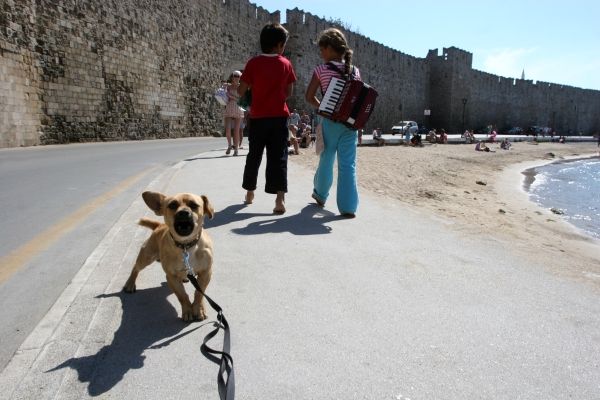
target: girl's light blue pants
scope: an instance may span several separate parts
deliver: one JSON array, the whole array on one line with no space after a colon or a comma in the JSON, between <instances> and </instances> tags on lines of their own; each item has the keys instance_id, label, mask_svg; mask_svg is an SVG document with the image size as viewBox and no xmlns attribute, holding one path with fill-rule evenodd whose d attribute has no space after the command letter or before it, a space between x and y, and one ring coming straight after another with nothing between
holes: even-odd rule
<instances>
[{"instance_id":1,"label":"girl's light blue pants","mask_svg":"<svg viewBox=\"0 0 600 400\"><path fill-rule=\"evenodd\" d=\"M324 149L320 156L319 164L315 173L313 194L324 203L327 199L333 182L333 168L335 159L337 154L338 169L337 188L337 205L340 213L356 213L358 205L358 195L356 171L357 131L349 128L342 124L323 118L322 123L324 145Z\"/></svg>"}]
</instances>

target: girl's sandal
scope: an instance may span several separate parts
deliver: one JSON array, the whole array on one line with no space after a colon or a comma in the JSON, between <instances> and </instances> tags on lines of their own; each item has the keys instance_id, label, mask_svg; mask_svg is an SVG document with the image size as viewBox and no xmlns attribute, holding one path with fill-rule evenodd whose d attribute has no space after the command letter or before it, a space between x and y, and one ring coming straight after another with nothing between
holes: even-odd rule
<instances>
[{"instance_id":1,"label":"girl's sandal","mask_svg":"<svg viewBox=\"0 0 600 400\"><path fill-rule=\"evenodd\" d=\"M312 197L315 201L319 207L324 207L326 203L321 200L320 200L313 192Z\"/></svg>"}]
</instances>

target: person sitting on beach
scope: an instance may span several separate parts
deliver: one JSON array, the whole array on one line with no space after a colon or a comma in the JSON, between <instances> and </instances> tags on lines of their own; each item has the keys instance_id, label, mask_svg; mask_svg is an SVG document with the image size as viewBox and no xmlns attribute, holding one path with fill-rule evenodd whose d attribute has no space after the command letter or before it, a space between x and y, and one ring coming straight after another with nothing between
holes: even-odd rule
<instances>
[{"instance_id":1,"label":"person sitting on beach","mask_svg":"<svg viewBox=\"0 0 600 400\"><path fill-rule=\"evenodd\" d=\"M476 141L472 131L468 130L464 130L466 131L463 134L463 138L465 139L465 143L470 144Z\"/></svg>"},{"instance_id":2,"label":"person sitting on beach","mask_svg":"<svg viewBox=\"0 0 600 400\"><path fill-rule=\"evenodd\" d=\"M431 143L436 143L437 141L437 137L435 129L433 129L429 131L426 137L427 141Z\"/></svg>"},{"instance_id":3,"label":"person sitting on beach","mask_svg":"<svg viewBox=\"0 0 600 400\"><path fill-rule=\"evenodd\" d=\"M558 140L559 143L565 143L565 138L564 136L560 136Z\"/></svg>"},{"instance_id":4,"label":"person sitting on beach","mask_svg":"<svg viewBox=\"0 0 600 400\"><path fill-rule=\"evenodd\" d=\"M307 125L303 122L301 122L296 133L296 137L299 143L300 147L304 148L308 147L305 143L305 138Z\"/></svg>"},{"instance_id":5,"label":"person sitting on beach","mask_svg":"<svg viewBox=\"0 0 600 400\"><path fill-rule=\"evenodd\" d=\"M385 141L382 137L382 132L381 128L377 128L375 129L374 129L372 134L373 136L373 140L375 140L378 146L383 146L385 145Z\"/></svg>"},{"instance_id":6,"label":"person sitting on beach","mask_svg":"<svg viewBox=\"0 0 600 400\"><path fill-rule=\"evenodd\" d=\"M490 152L490 150L485 144L483 141L478 141L475 147L476 152L477 151L481 151Z\"/></svg>"},{"instance_id":7,"label":"person sitting on beach","mask_svg":"<svg viewBox=\"0 0 600 400\"><path fill-rule=\"evenodd\" d=\"M439 136L437 138L437 143L442 144L447 144L448 138L448 136L445 130L446 129L442 129Z\"/></svg>"},{"instance_id":8,"label":"person sitting on beach","mask_svg":"<svg viewBox=\"0 0 600 400\"><path fill-rule=\"evenodd\" d=\"M501 143L500 147L504 150L509 150L511 146L512 145L508 139L509 138L504 138Z\"/></svg>"},{"instance_id":9,"label":"person sitting on beach","mask_svg":"<svg viewBox=\"0 0 600 400\"><path fill-rule=\"evenodd\" d=\"M497 134L496 130L492 130L492 131L489 137L489 142L491 143L495 143Z\"/></svg>"},{"instance_id":10,"label":"person sitting on beach","mask_svg":"<svg viewBox=\"0 0 600 400\"><path fill-rule=\"evenodd\" d=\"M297 132L300 125L300 115L296 112L295 108L288 118L287 123L288 128L292 133L295 137Z\"/></svg>"},{"instance_id":11,"label":"person sitting on beach","mask_svg":"<svg viewBox=\"0 0 600 400\"><path fill-rule=\"evenodd\" d=\"M307 148L311 145L312 141L312 130L311 126L306 126L302 131L301 141L299 146L303 148Z\"/></svg>"},{"instance_id":12,"label":"person sitting on beach","mask_svg":"<svg viewBox=\"0 0 600 400\"><path fill-rule=\"evenodd\" d=\"M422 141L421 140L421 136L418 132L414 132L412 137L410 140L410 146L419 147L423 147Z\"/></svg>"}]
</instances>

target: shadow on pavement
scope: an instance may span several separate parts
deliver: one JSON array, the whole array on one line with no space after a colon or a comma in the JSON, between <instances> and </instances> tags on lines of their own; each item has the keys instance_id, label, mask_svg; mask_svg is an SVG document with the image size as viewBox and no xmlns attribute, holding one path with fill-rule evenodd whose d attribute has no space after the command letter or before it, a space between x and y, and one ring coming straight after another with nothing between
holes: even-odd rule
<instances>
[{"instance_id":1,"label":"shadow on pavement","mask_svg":"<svg viewBox=\"0 0 600 400\"><path fill-rule=\"evenodd\" d=\"M218 227L224 225L234 222L245 220L253 217L268 216L272 216L272 213L256 213L238 212L248 206L244 204L235 204L227 207L220 211L216 211L213 220L206 219L204 226L207 228L211 228Z\"/></svg>"},{"instance_id":2,"label":"shadow on pavement","mask_svg":"<svg viewBox=\"0 0 600 400\"><path fill-rule=\"evenodd\" d=\"M225 158L236 157L234 156L228 155L222 154L224 155L208 156L204 156L204 155L196 157L186 159L182 160L188 162L199 160L212 159L216 159Z\"/></svg>"},{"instance_id":3,"label":"shadow on pavement","mask_svg":"<svg viewBox=\"0 0 600 400\"><path fill-rule=\"evenodd\" d=\"M67 367L77 370L79 382L89 382L88 393L92 396L98 396L108 391L118 383L130 369L138 369L143 367L145 358L144 352L148 349L159 349L168 345L172 342L202 327L202 325L181 333L188 325L179 318L178 311L165 299L172 293L164 281L160 287L139 290L134 294L121 292L100 295L96 298L118 297L121 301L123 313L121 324L115 333L112 343L103 347L95 354L87 356L72 358L46 372L51 372ZM157 344L157 342L168 338L168 340Z\"/></svg>"},{"instance_id":4,"label":"shadow on pavement","mask_svg":"<svg viewBox=\"0 0 600 400\"><path fill-rule=\"evenodd\" d=\"M255 235L260 234L288 232L297 235L313 235L328 234L332 232L332 228L324 224L333 221L346 219L343 217L332 213L319 207L314 204L310 204L301 209L298 214L287 216L276 216L272 219L254 222L243 228L236 228L232 229L233 232L242 235Z\"/></svg>"}]
</instances>

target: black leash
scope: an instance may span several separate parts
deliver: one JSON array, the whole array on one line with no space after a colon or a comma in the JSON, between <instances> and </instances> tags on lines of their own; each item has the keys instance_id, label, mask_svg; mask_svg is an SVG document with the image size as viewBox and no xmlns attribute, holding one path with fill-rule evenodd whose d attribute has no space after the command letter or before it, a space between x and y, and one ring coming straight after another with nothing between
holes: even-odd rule
<instances>
[{"instance_id":1,"label":"black leash","mask_svg":"<svg viewBox=\"0 0 600 400\"><path fill-rule=\"evenodd\" d=\"M210 305L217 313L217 322L214 323L215 329L206 335L201 346L201 351L204 356L215 363L220 366L217 378L219 395L221 400L234 400L235 394L235 385L233 359L230 353L230 332L229 325L220 306L202 291L198 282L189 263L189 254L186 247L184 249L183 256L184 264L188 271L187 277L195 288L204 296ZM206 344L223 328L224 337L222 351L215 350Z\"/></svg>"}]
</instances>

